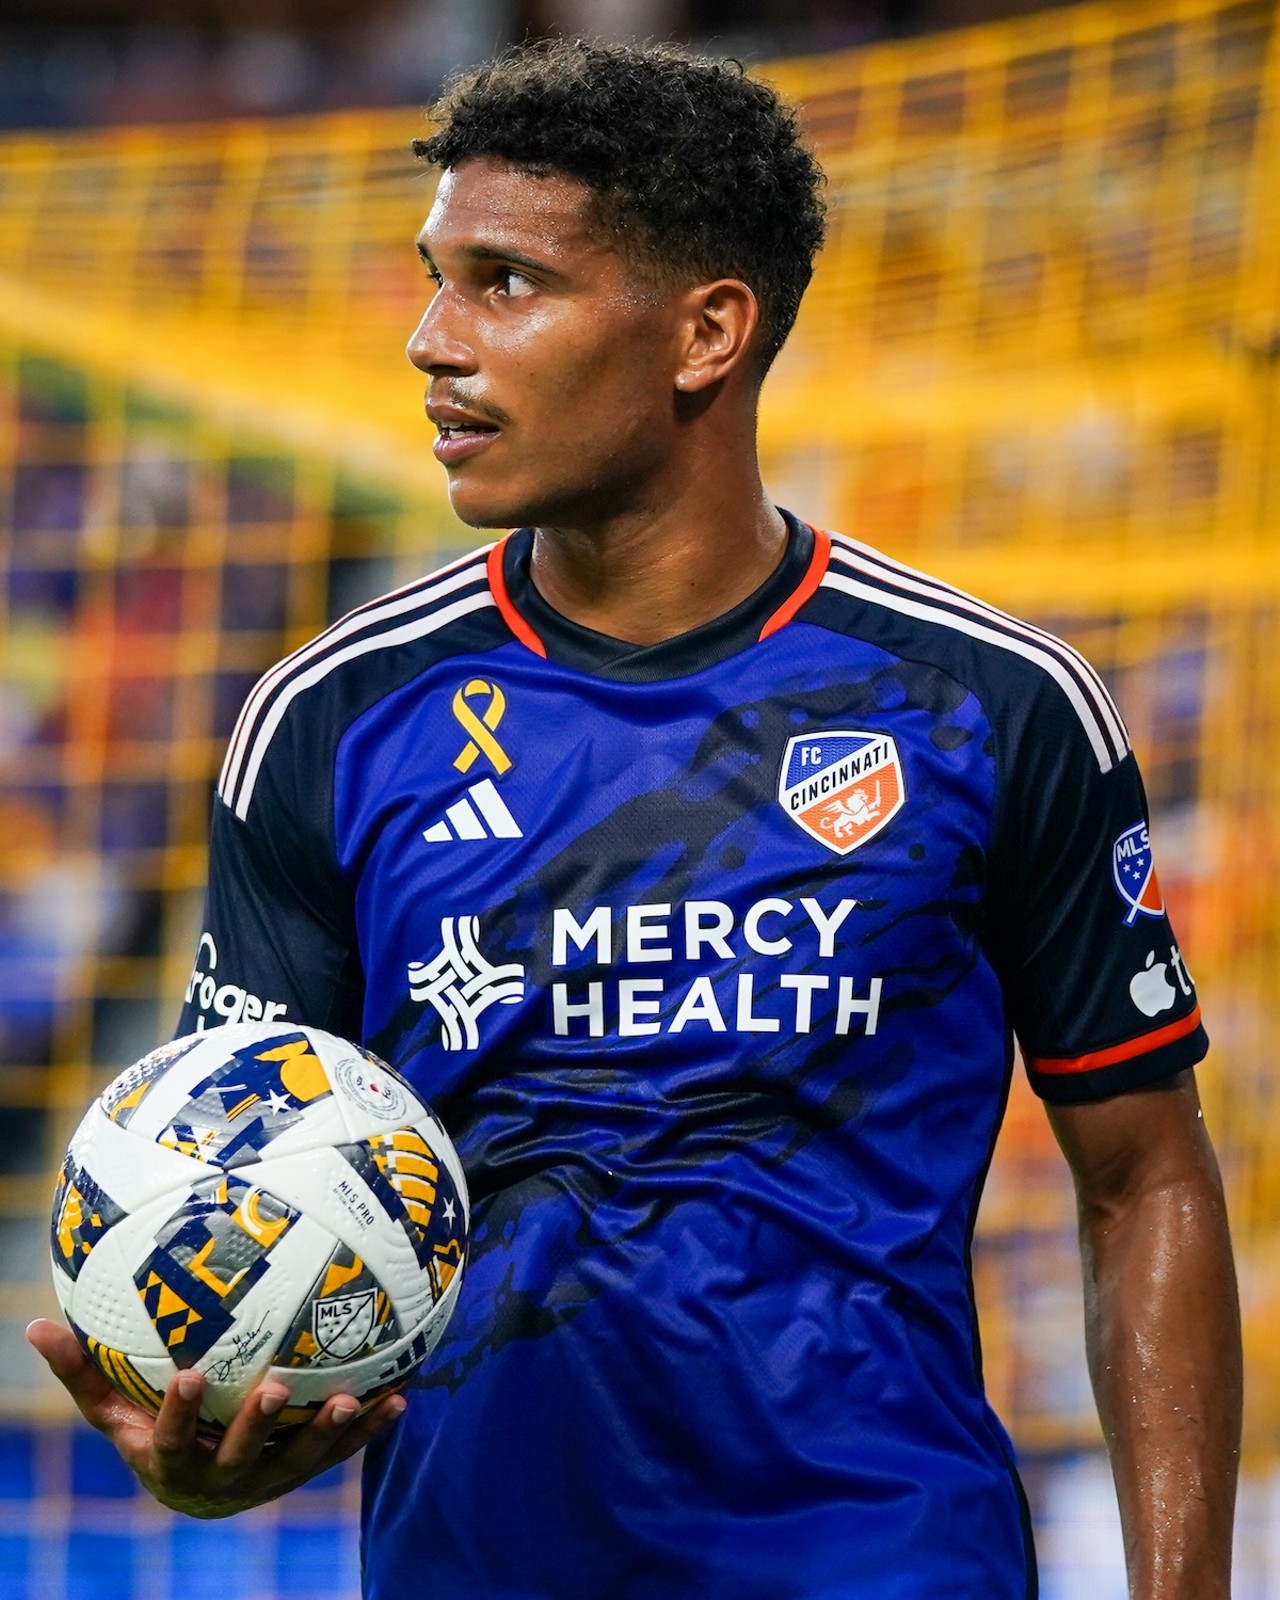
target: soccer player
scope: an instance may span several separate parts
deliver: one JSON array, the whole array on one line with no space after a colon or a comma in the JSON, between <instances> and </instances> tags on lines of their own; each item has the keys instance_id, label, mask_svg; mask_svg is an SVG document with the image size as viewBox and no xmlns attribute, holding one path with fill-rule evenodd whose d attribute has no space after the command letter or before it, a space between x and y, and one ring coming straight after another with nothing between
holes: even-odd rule
<instances>
[{"instance_id":1,"label":"soccer player","mask_svg":"<svg viewBox=\"0 0 1280 1600\"><path fill-rule=\"evenodd\" d=\"M65 1330L37 1324L33 1342L150 1489L169 1505L212 1517L272 1496L367 1442L362 1559L368 1597L774 1600L1022 1600L1036 1588L1027 1514L1009 1442L984 1398L968 1258L973 1224L1019 1043L1078 1184L1091 1367L1122 1508L1132 1592L1144 1600L1226 1600L1240 1393L1238 1319L1222 1193L1192 1080L1206 1037L1153 868L1142 788L1121 718L1091 667L1056 638L770 503L756 464L759 383L790 329L822 235L820 175L785 106L736 67L670 50L567 44L518 50L455 81L419 154L443 171L419 244L434 290L411 344L455 510L469 525L519 530L339 622L260 681L233 736L216 799L206 928L181 1027L274 1017L355 1035L398 1066L444 1117L467 1165L474 1206L474 1249L454 1323L418 1378L363 1418L340 1396L291 1438L265 1443L283 1388L264 1381L215 1450L195 1438L200 1378L177 1377L155 1422L108 1389Z\"/></svg>"}]
</instances>

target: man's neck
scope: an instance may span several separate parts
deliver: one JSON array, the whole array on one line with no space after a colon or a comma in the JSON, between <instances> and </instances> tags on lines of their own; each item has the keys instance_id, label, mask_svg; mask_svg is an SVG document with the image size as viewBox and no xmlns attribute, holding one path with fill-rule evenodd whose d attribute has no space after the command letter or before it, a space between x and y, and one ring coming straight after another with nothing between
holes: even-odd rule
<instances>
[{"instance_id":1,"label":"man's neck","mask_svg":"<svg viewBox=\"0 0 1280 1600\"><path fill-rule=\"evenodd\" d=\"M756 590L777 567L788 544L786 522L769 500L756 477L750 494L719 503L694 486L685 498L658 511L634 511L606 523L580 528L538 526L535 532L530 574L541 596L567 619L599 633L643 647L684 634L726 613Z\"/></svg>"}]
</instances>

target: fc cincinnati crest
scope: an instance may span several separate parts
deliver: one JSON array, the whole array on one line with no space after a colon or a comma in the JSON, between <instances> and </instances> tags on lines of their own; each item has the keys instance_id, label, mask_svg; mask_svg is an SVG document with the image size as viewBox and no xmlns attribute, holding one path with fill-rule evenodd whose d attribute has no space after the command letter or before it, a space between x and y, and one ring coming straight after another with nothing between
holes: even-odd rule
<instances>
[{"instance_id":1,"label":"fc cincinnati crest","mask_svg":"<svg viewBox=\"0 0 1280 1600\"><path fill-rule=\"evenodd\" d=\"M1146 823L1137 823L1121 834L1114 843L1112 853L1112 868L1113 880L1118 892L1129 908L1124 919L1125 925L1132 927L1140 915L1159 917L1165 910L1162 894L1155 871L1148 829Z\"/></svg>"},{"instance_id":2,"label":"fc cincinnati crest","mask_svg":"<svg viewBox=\"0 0 1280 1600\"><path fill-rule=\"evenodd\" d=\"M880 832L902 807L906 799L904 773L893 737L878 733L836 730L794 737L788 742L780 773L778 799L785 813L802 829L837 854L845 856Z\"/></svg>"}]
</instances>

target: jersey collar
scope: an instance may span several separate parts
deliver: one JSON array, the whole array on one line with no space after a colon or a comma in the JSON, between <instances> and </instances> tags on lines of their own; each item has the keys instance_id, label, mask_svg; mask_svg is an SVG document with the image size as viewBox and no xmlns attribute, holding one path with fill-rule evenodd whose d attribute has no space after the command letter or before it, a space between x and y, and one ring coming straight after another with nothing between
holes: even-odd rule
<instances>
[{"instance_id":1,"label":"jersey collar","mask_svg":"<svg viewBox=\"0 0 1280 1600\"><path fill-rule=\"evenodd\" d=\"M533 529L521 528L495 544L488 557L488 578L497 607L513 635L539 656L590 675L619 681L650 682L689 676L734 655L785 626L815 592L825 572L831 550L828 536L782 510L789 534L787 547L777 568L753 593L729 611L694 630L651 646L637 646L577 625L552 608L536 589L530 575Z\"/></svg>"}]
</instances>

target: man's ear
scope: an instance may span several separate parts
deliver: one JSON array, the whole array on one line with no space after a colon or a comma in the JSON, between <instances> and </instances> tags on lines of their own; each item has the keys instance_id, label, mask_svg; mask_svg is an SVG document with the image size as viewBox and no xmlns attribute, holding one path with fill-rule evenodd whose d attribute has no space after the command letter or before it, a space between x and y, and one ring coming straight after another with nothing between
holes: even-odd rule
<instances>
[{"instance_id":1,"label":"man's ear","mask_svg":"<svg viewBox=\"0 0 1280 1600\"><path fill-rule=\"evenodd\" d=\"M701 393L750 363L759 323L759 308L755 295L745 283L736 279L723 279L691 289L685 297L687 314L683 327L681 358L672 379L678 391L687 394Z\"/></svg>"}]
</instances>

